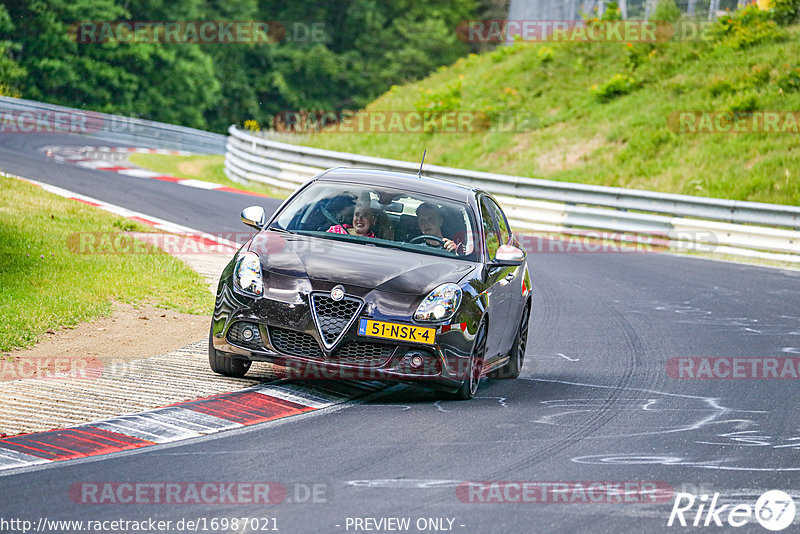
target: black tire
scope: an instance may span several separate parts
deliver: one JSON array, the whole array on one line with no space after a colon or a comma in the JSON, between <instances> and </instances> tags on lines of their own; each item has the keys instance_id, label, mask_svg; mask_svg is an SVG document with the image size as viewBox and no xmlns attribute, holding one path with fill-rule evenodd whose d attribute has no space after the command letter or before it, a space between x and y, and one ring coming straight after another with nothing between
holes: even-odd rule
<instances>
[{"instance_id":1,"label":"black tire","mask_svg":"<svg viewBox=\"0 0 800 534\"><path fill-rule=\"evenodd\" d=\"M468 374L464 382L458 390L452 393L445 394L444 397L451 400L469 400L473 398L479 386L486 349L486 340L487 330L486 325L484 322L478 329L470 358Z\"/></svg>"},{"instance_id":2,"label":"black tire","mask_svg":"<svg viewBox=\"0 0 800 534\"><path fill-rule=\"evenodd\" d=\"M489 378L506 379L515 379L519 377L523 366L528 334L530 310L526 304L509 356L509 360L504 366L489 373Z\"/></svg>"},{"instance_id":3,"label":"black tire","mask_svg":"<svg viewBox=\"0 0 800 534\"><path fill-rule=\"evenodd\" d=\"M228 356L216 350L213 345L213 326L209 334L208 348L210 369L214 372L226 376L240 378L246 374L250 367L252 362L248 360L239 359Z\"/></svg>"}]
</instances>

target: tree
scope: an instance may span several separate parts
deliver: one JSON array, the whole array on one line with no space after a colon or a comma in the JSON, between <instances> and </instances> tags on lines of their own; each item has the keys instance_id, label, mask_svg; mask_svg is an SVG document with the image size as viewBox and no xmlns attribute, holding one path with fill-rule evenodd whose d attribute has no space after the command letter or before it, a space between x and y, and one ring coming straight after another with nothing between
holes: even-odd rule
<instances>
[{"instance_id":1,"label":"tree","mask_svg":"<svg viewBox=\"0 0 800 534\"><path fill-rule=\"evenodd\" d=\"M340 110L363 106L393 85L421 78L442 65L450 64L467 52L467 45L456 38L457 23L475 16L475 0L23 0L0 0L0 28L6 40L0 40L0 74L6 84L17 89L24 97L83 108L224 131L229 124L254 119L265 125L276 112L301 110ZM75 37L75 25L83 21L182 21L280 21L287 27L287 38L277 43L196 44L155 42L133 42L129 39L83 42ZM312 23L322 26L313 39L297 40L295 29L307 31Z\"/></svg>"},{"instance_id":2,"label":"tree","mask_svg":"<svg viewBox=\"0 0 800 534\"><path fill-rule=\"evenodd\" d=\"M19 88L24 78L26 73L25 69L18 64L13 57L13 54L18 51L19 47L11 41L7 40L0 40L0 96L15 96L19 94ZM0 34L7 35L13 31L14 25L7 10L4 6L0 5Z\"/></svg>"}]
</instances>

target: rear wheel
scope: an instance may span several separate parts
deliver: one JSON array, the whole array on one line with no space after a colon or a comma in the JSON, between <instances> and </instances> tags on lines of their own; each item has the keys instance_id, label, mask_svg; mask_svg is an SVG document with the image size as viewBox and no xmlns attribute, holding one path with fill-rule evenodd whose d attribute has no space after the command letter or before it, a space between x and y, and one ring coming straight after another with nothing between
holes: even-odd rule
<instances>
[{"instance_id":1,"label":"rear wheel","mask_svg":"<svg viewBox=\"0 0 800 534\"><path fill-rule=\"evenodd\" d=\"M526 305L509 355L509 361L502 367L488 374L491 378L508 379L514 379L518 378L522 370L527 342L529 322L529 309Z\"/></svg>"},{"instance_id":2,"label":"rear wheel","mask_svg":"<svg viewBox=\"0 0 800 534\"><path fill-rule=\"evenodd\" d=\"M251 361L234 358L226 355L216 350L213 345L213 326L209 333L208 350L210 367L213 372L226 376L239 378L245 376L251 365Z\"/></svg>"},{"instance_id":3,"label":"rear wheel","mask_svg":"<svg viewBox=\"0 0 800 534\"><path fill-rule=\"evenodd\" d=\"M484 359L486 351L486 335L487 329L485 323L479 327L469 361L469 367L466 378L461 386L456 392L448 394L447 398L454 400L467 400L472 399L477 391L482 373Z\"/></svg>"}]
</instances>

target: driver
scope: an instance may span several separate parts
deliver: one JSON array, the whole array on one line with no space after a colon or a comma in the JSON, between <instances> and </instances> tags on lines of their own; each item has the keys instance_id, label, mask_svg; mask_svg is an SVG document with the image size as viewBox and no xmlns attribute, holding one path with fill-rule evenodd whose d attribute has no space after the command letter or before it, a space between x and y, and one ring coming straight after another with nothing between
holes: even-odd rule
<instances>
[{"instance_id":1,"label":"driver","mask_svg":"<svg viewBox=\"0 0 800 534\"><path fill-rule=\"evenodd\" d=\"M423 203L417 208L416 212L417 224L420 231L423 235L428 235L438 237L441 241L441 247L458 255L459 250L463 250L463 244L456 242L452 239L444 237L442 231L441 227L443 223L443 215L440 209L437 205L430 203ZM430 246L438 246L440 241L429 239L424 242Z\"/></svg>"}]
</instances>

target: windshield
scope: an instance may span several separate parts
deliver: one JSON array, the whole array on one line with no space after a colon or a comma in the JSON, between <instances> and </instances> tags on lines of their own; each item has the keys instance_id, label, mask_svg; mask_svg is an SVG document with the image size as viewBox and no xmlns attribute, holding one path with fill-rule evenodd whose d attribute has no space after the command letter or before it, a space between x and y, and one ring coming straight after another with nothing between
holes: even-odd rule
<instances>
[{"instance_id":1,"label":"windshield","mask_svg":"<svg viewBox=\"0 0 800 534\"><path fill-rule=\"evenodd\" d=\"M359 184L316 182L305 189L283 208L270 227L325 239L345 240L366 245L396 248L416 253L474 261L476 257L475 230L469 207L465 204L405 190L369 188Z\"/></svg>"}]
</instances>

